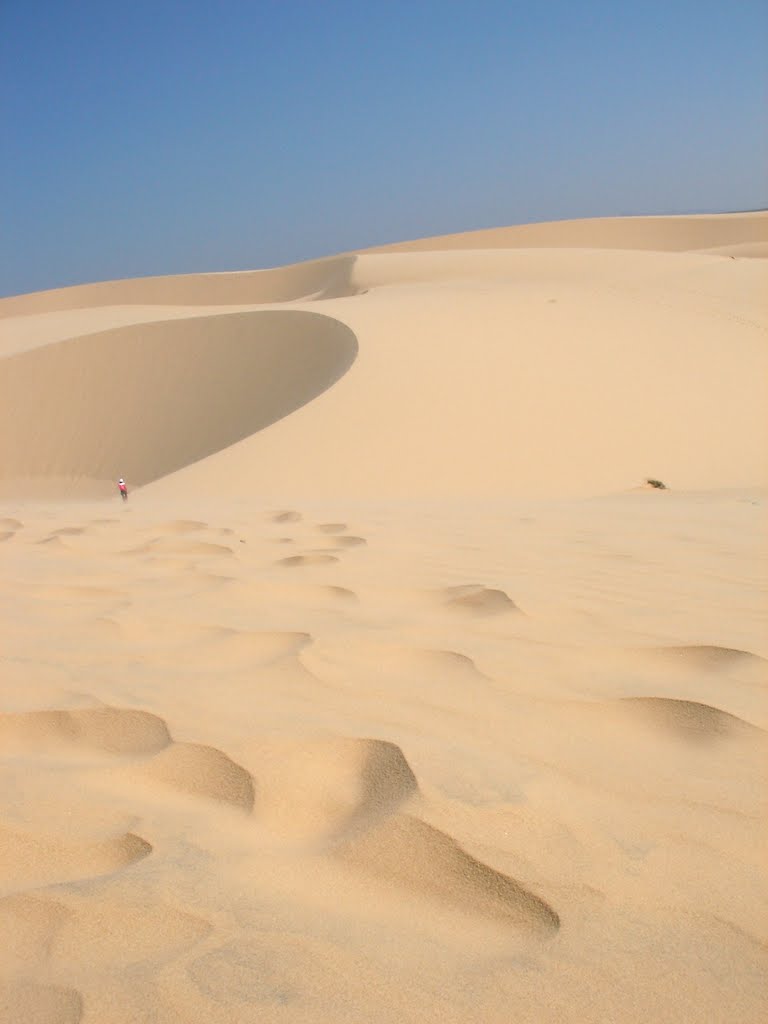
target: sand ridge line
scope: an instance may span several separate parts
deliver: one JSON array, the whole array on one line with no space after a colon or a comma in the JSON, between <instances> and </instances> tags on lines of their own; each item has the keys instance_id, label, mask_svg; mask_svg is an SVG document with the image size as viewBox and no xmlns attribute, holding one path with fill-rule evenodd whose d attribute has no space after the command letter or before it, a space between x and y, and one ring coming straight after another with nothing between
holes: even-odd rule
<instances>
[{"instance_id":1,"label":"sand ridge line","mask_svg":"<svg viewBox=\"0 0 768 1024\"><path fill-rule=\"evenodd\" d=\"M101 839L79 840L34 830L23 830L0 824L0 866L2 870L2 884L6 892L38 887L66 880L74 880L113 873L151 855L152 845L139 835L126 833Z\"/></svg>"},{"instance_id":2,"label":"sand ridge line","mask_svg":"<svg viewBox=\"0 0 768 1024\"><path fill-rule=\"evenodd\" d=\"M299 567L309 567L321 565L328 565L340 561L336 555L325 553L309 553L309 554L289 556L278 560L275 564L286 567L294 568Z\"/></svg>"},{"instance_id":3,"label":"sand ridge line","mask_svg":"<svg viewBox=\"0 0 768 1024\"><path fill-rule=\"evenodd\" d=\"M685 740L694 741L712 741L719 738L744 736L750 738L761 738L768 741L768 733L759 727L719 708L693 701L663 697L644 696L621 698L627 707L636 712L643 719L654 725L659 725Z\"/></svg>"}]
</instances>

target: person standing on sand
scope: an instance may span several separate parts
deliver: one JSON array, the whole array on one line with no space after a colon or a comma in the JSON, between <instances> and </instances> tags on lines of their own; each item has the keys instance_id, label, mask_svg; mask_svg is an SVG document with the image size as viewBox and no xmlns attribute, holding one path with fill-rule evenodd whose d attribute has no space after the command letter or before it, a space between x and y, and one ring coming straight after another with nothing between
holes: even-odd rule
<instances>
[{"instance_id":1,"label":"person standing on sand","mask_svg":"<svg viewBox=\"0 0 768 1024\"><path fill-rule=\"evenodd\" d=\"M127 486L123 478L121 477L118 482L118 487L123 501L127 501L128 495Z\"/></svg>"}]
</instances>

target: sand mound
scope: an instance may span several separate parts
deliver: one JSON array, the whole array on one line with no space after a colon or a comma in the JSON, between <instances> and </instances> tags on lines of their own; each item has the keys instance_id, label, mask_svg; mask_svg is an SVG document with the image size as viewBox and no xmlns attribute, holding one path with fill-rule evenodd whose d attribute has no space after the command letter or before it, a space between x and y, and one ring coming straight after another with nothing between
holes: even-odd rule
<instances>
[{"instance_id":1,"label":"sand mound","mask_svg":"<svg viewBox=\"0 0 768 1024\"><path fill-rule=\"evenodd\" d=\"M139 771L142 777L153 780L195 797L213 800L238 807L247 812L252 810L254 802L254 786L252 776L220 750L209 746L186 743L174 743L145 763Z\"/></svg>"},{"instance_id":2,"label":"sand mound","mask_svg":"<svg viewBox=\"0 0 768 1024\"><path fill-rule=\"evenodd\" d=\"M473 584L445 588L440 595L449 609L480 616L487 616L519 611L520 610L504 591Z\"/></svg>"},{"instance_id":3,"label":"sand mound","mask_svg":"<svg viewBox=\"0 0 768 1024\"><path fill-rule=\"evenodd\" d=\"M308 567L320 565L327 565L339 561L336 556L326 553L310 553L302 555L290 556L278 560L276 564L288 567Z\"/></svg>"},{"instance_id":4,"label":"sand mound","mask_svg":"<svg viewBox=\"0 0 768 1024\"><path fill-rule=\"evenodd\" d=\"M83 1004L80 994L77 990L46 985L39 985L23 981L8 982L0 978L0 1020L10 1023L27 1024L78 1024L82 1020Z\"/></svg>"},{"instance_id":5,"label":"sand mound","mask_svg":"<svg viewBox=\"0 0 768 1024\"><path fill-rule=\"evenodd\" d=\"M250 753L260 784L259 816L262 822L275 833L291 838L331 840L369 826L381 817L390 813L418 792L417 781L400 748L391 743L379 740L337 738L276 743L257 748Z\"/></svg>"},{"instance_id":6,"label":"sand mound","mask_svg":"<svg viewBox=\"0 0 768 1024\"><path fill-rule=\"evenodd\" d=\"M623 698L623 703L645 720L688 740L711 740L722 737L746 735L752 737L765 736L762 730L738 717L715 707L693 701L656 697Z\"/></svg>"},{"instance_id":7,"label":"sand mound","mask_svg":"<svg viewBox=\"0 0 768 1024\"><path fill-rule=\"evenodd\" d=\"M272 522L279 523L287 523L300 522L303 517L298 511L292 510L285 510L275 513L271 518Z\"/></svg>"},{"instance_id":8,"label":"sand mound","mask_svg":"<svg viewBox=\"0 0 768 1024\"><path fill-rule=\"evenodd\" d=\"M384 821L347 844L336 854L349 866L406 889L423 898L440 901L458 910L502 922L534 936L545 936L559 929L559 917L549 905L517 882L471 857L450 837L418 819L405 815L398 815Z\"/></svg>"},{"instance_id":9,"label":"sand mound","mask_svg":"<svg viewBox=\"0 0 768 1024\"><path fill-rule=\"evenodd\" d=\"M318 531L329 534L336 534L343 533L347 528L347 523L325 523L323 524L318 524L316 528Z\"/></svg>"},{"instance_id":10,"label":"sand mound","mask_svg":"<svg viewBox=\"0 0 768 1024\"><path fill-rule=\"evenodd\" d=\"M79 841L56 835L49 835L39 832L23 831L0 826L0 883L6 890L26 888L110 873L146 857L152 852L152 846L138 835L128 833L99 840Z\"/></svg>"},{"instance_id":11,"label":"sand mound","mask_svg":"<svg viewBox=\"0 0 768 1024\"><path fill-rule=\"evenodd\" d=\"M0 714L0 739L6 748L24 749L62 743L73 743L114 754L145 754L159 751L171 742L166 723L160 718L145 711L107 707L67 710L50 710Z\"/></svg>"},{"instance_id":12,"label":"sand mound","mask_svg":"<svg viewBox=\"0 0 768 1024\"><path fill-rule=\"evenodd\" d=\"M653 648L635 652L645 659L662 663L681 669L704 672L717 672L724 671L734 666L748 665L755 666L766 664L764 659L747 651L710 645L690 645Z\"/></svg>"},{"instance_id":13,"label":"sand mound","mask_svg":"<svg viewBox=\"0 0 768 1024\"><path fill-rule=\"evenodd\" d=\"M356 356L357 344L353 333L337 320L311 313L290 310L232 314L180 321L174 320L119 328L54 344L0 360L0 463L3 479L64 478L110 481L120 472L134 485L144 484L210 455L275 422L322 393L344 374Z\"/></svg>"},{"instance_id":14,"label":"sand mound","mask_svg":"<svg viewBox=\"0 0 768 1024\"><path fill-rule=\"evenodd\" d=\"M363 537L352 535L335 536L333 539L334 546L341 548L352 548L367 545L367 540Z\"/></svg>"},{"instance_id":15,"label":"sand mound","mask_svg":"<svg viewBox=\"0 0 768 1024\"><path fill-rule=\"evenodd\" d=\"M0 518L0 530L15 531L20 529L24 526L22 522L13 518L8 517L4 518Z\"/></svg>"},{"instance_id":16,"label":"sand mound","mask_svg":"<svg viewBox=\"0 0 768 1024\"><path fill-rule=\"evenodd\" d=\"M0 533L0 542L6 541L10 539L15 536L15 531L4 531Z\"/></svg>"},{"instance_id":17,"label":"sand mound","mask_svg":"<svg viewBox=\"0 0 768 1024\"><path fill-rule=\"evenodd\" d=\"M442 679L455 677L468 680L482 676L471 657L458 652L441 649L431 649L410 647L395 645L388 646L374 644L364 646L358 649L358 654L366 657L383 673L400 676L407 678Z\"/></svg>"}]
</instances>

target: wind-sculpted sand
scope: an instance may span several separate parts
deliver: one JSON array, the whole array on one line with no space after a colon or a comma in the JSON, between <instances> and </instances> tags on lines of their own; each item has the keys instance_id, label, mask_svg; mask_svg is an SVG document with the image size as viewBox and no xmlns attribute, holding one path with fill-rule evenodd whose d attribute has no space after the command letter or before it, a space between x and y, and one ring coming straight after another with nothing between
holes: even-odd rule
<instances>
[{"instance_id":1,"label":"wind-sculpted sand","mask_svg":"<svg viewBox=\"0 0 768 1024\"><path fill-rule=\"evenodd\" d=\"M768 662L764 531L766 443L760 420L768 397L764 259L767 215L538 224L431 240L267 271L105 282L0 301L0 1021L56 1024L382 1022L577 1024L763 1021L768 1013L768 821ZM123 505L112 482L123 474L131 492Z\"/></svg>"}]
</instances>

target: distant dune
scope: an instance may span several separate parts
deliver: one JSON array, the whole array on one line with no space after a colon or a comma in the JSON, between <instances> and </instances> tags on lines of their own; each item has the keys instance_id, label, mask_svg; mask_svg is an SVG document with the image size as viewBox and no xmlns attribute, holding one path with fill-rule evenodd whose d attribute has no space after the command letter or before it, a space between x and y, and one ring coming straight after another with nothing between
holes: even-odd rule
<instances>
[{"instance_id":1,"label":"distant dune","mask_svg":"<svg viewBox=\"0 0 768 1024\"><path fill-rule=\"evenodd\" d=\"M288 494L567 494L622 489L651 474L684 488L765 483L768 451L765 433L754 429L768 398L763 261L710 255L713 251L765 244L768 214L676 218L633 218L531 225L451 236L266 271L108 282L0 300L3 361L0 365L0 483L4 493L100 493L121 473L140 486L184 470L172 487L200 488L211 473L220 492Z\"/></svg>"},{"instance_id":2,"label":"distant dune","mask_svg":"<svg viewBox=\"0 0 768 1024\"><path fill-rule=\"evenodd\" d=\"M472 231L391 244L366 250L372 252L430 251L448 249L521 248L540 247L639 249L658 251L692 251L735 246L756 247L755 251L745 251L742 255L765 255L768 231L768 211L707 215L614 217L535 223Z\"/></svg>"},{"instance_id":3,"label":"distant dune","mask_svg":"<svg viewBox=\"0 0 768 1024\"><path fill-rule=\"evenodd\" d=\"M329 1024L510 1024L757 1024L768 1018L768 881L765 856L768 729L765 545L768 469L768 217L765 213L534 224L423 240L269 270L101 282L0 300L0 1024ZM119 475L129 482L125 503L114 488Z\"/></svg>"}]
</instances>

